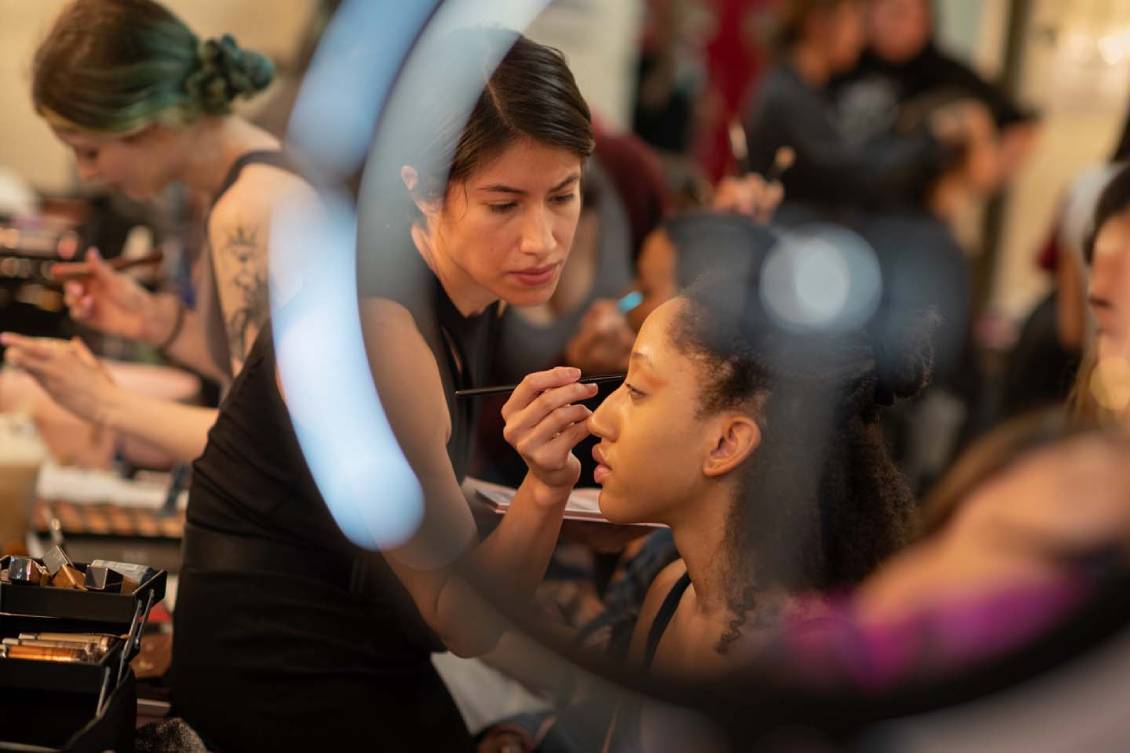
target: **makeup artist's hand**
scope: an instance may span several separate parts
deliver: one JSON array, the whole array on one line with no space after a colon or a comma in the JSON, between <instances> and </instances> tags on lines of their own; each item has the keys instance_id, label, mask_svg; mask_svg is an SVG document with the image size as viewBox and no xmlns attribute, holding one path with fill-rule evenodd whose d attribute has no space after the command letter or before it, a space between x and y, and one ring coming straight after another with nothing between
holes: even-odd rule
<instances>
[{"instance_id":1,"label":"makeup artist's hand","mask_svg":"<svg viewBox=\"0 0 1130 753\"><path fill-rule=\"evenodd\" d=\"M595 374L623 372L627 370L628 361L635 338L635 334L624 315L617 309L617 300L602 299L594 302L581 320L577 332L567 345L565 353L566 362L581 369L585 373Z\"/></svg>"},{"instance_id":2,"label":"makeup artist's hand","mask_svg":"<svg viewBox=\"0 0 1130 753\"><path fill-rule=\"evenodd\" d=\"M503 434L507 442L517 450L527 464L530 474L547 487L556 491L568 491L577 483L581 469L581 463L571 450L589 433L586 424L592 412L579 402L593 397L598 391L597 385L577 383L582 371L571 367L560 367L527 375L514 391L501 410L505 423Z\"/></svg>"},{"instance_id":3,"label":"makeup artist's hand","mask_svg":"<svg viewBox=\"0 0 1130 753\"><path fill-rule=\"evenodd\" d=\"M102 332L140 341L160 342L159 333L148 332L155 317L156 298L129 275L116 271L102 259L96 248L87 250L84 263L58 263L53 266L52 275L59 275L82 270L89 270L91 274L64 283L64 300L73 319Z\"/></svg>"},{"instance_id":4,"label":"makeup artist's hand","mask_svg":"<svg viewBox=\"0 0 1130 753\"><path fill-rule=\"evenodd\" d=\"M27 337L5 332L0 335L0 343L6 347L5 360L29 373L57 403L81 418L96 423L102 422L106 406L119 389L103 366L79 339L66 340Z\"/></svg>"},{"instance_id":5,"label":"makeup artist's hand","mask_svg":"<svg viewBox=\"0 0 1130 753\"><path fill-rule=\"evenodd\" d=\"M712 208L718 212L731 212L748 216L756 222L764 224L769 222L784 197L783 185L778 181L769 182L757 173L749 173L744 176L738 177L729 176L722 179L716 187L712 202Z\"/></svg>"}]
</instances>

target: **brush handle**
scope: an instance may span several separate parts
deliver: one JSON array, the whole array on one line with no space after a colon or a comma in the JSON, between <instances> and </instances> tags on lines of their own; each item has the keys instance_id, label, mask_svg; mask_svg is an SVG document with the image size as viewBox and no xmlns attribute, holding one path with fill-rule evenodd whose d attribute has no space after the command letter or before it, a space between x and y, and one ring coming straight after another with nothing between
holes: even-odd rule
<instances>
[{"instance_id":1,"label":"brush handle","mask_svg":"<svg viewBox=\"0 0 1130 753\"><path fill-rule=\"evenodd\" d=\"M55 280L62 282L82 279L93 275L93 271L89 263L79 262L72 263L57 263L52 268L51 277ZM159 250L140 257L132 258L116 257L106 262L114 271L122 271L137 267L159 264L164 258L163 253Z\"/></svg>"},{"instance_id":2,"label":"brush handle","mask_svg":"<svg viewBox=\"0 0 1130 753\"><path fill-rule=\"evenodd\" d=\"M458 390L455 391L455 398L466 398L510 394L520 385L514 384ZM585 384L597 384L623 381L626 376L622 374L604 375L579 378L578 383Z\"/></svg>"}]
</instances>

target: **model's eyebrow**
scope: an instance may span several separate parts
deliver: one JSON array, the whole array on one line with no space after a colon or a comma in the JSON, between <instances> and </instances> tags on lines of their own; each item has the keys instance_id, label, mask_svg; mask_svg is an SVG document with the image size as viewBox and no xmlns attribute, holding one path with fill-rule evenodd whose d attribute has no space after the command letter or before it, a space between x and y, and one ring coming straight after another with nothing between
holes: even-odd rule
<instances>
[{"instance_id":1,"label":"model's eyebrow","mask_svg":"<svg viewBox=\"0 0 1130 753\"><path fill-rule=\"evenodd\" d=\"M644 362L649 366L653 366L653 362L646 353L641 352L637 350L633 350L630 356L630 360L636 360Z\"/></svg>"},{"instance_id":2,"label":"model's eyebrow","mask_svg":"<svg viewBox=\"0 0 1130 753\"><path fill-rule=\"evenodd\" d=\"M481 187L477 190L483 192L502 193L520 196L526 196L528 192L524 190L502 184L492 184ZM552 194L563 190L580 180L580 173L574 173L549 190Z\"/></svg>"}]
</instances>

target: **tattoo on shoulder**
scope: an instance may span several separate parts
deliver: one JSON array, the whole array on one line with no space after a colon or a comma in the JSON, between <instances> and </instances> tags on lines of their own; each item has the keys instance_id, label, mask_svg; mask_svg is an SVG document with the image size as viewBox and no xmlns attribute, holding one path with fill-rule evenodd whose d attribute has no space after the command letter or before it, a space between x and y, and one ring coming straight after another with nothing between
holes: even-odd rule
<instances>
[{"instance_id":1,"label":"tattoo on shoulder","mask_svg":"<svg viewBox=\"0 0 1130 753\"><path fill-rule=\"evenodd\" d=\"M261 326L269 314L268 284L263 264L257 263L259 254L267 252L259 246L259 228L238 226L229 232L221 252L235 263L235 273L230 282L238 293L239 299L228 317L227 325L229 344L233 357L241 363L251 342L247 342L252 328Z\"/></svg>"}]
</instances>

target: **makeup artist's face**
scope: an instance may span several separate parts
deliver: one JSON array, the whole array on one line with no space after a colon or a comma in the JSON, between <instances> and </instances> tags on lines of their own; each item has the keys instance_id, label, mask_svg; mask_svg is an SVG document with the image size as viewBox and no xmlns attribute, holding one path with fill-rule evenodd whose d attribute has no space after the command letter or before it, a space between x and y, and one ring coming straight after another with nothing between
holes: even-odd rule
<instances>
[{"instance_id":1,"label":"makeup artist's face","mask_svg":"<svg viewBox=\"0 0 1130 753\"><path fill-rule=\"evenodd\" d=\"M695 499L708 479L703 470L704 461L717 439L718 419L699 415L700 364L683 353L669 337L671 326L685 303L677 297L655 309L642 326L632 352L626 380L622 386L605 399L589 421L589 429L600 441L592 453L598 464L594 480L603 487L599 499L601 511L611 521L621 523L644 522L669 523L684 501Z\"/></svg>"},{"instance_id":2,"label":"makeup artist's face","mask_svg":"<svg viewBox=\"0 0 1130 753\"><path fill-rule=\"evenodd\" d=\"M566 150L523 139L505 149L498 157L479 167L466 181L450 186L435 231L445 255L480 287L490 292L493 297L521 307L545 303L554 291L571 247L581 208L580 196L581 158Z\"/></svg>"},{"instance_id":3,"label":"makeup artist's face","mask_svg":"<svg viewBox=\"0 0 1130 753\"><path fill-rule=\"evenodd\" d=\"M1095 239L1088 299L1098 327L1097 347L1099 359L1118 358L1130 361L1130 208L1104 222Z\"/></svg>"},{"instance_id":4,"label":"makeup artist's face","mask_svg":"<svg viewBox=\"0 0 1130 753\"><path fill-rule=\"evenodd\" d=\"M55 135L74 152L78 173L83 180L101 182L113 190L121 192L134 199L141 200L155 197L171 180L170 154L154 126L126 138L83 131L54 129Z\"/></svg>"}]
</instances>

